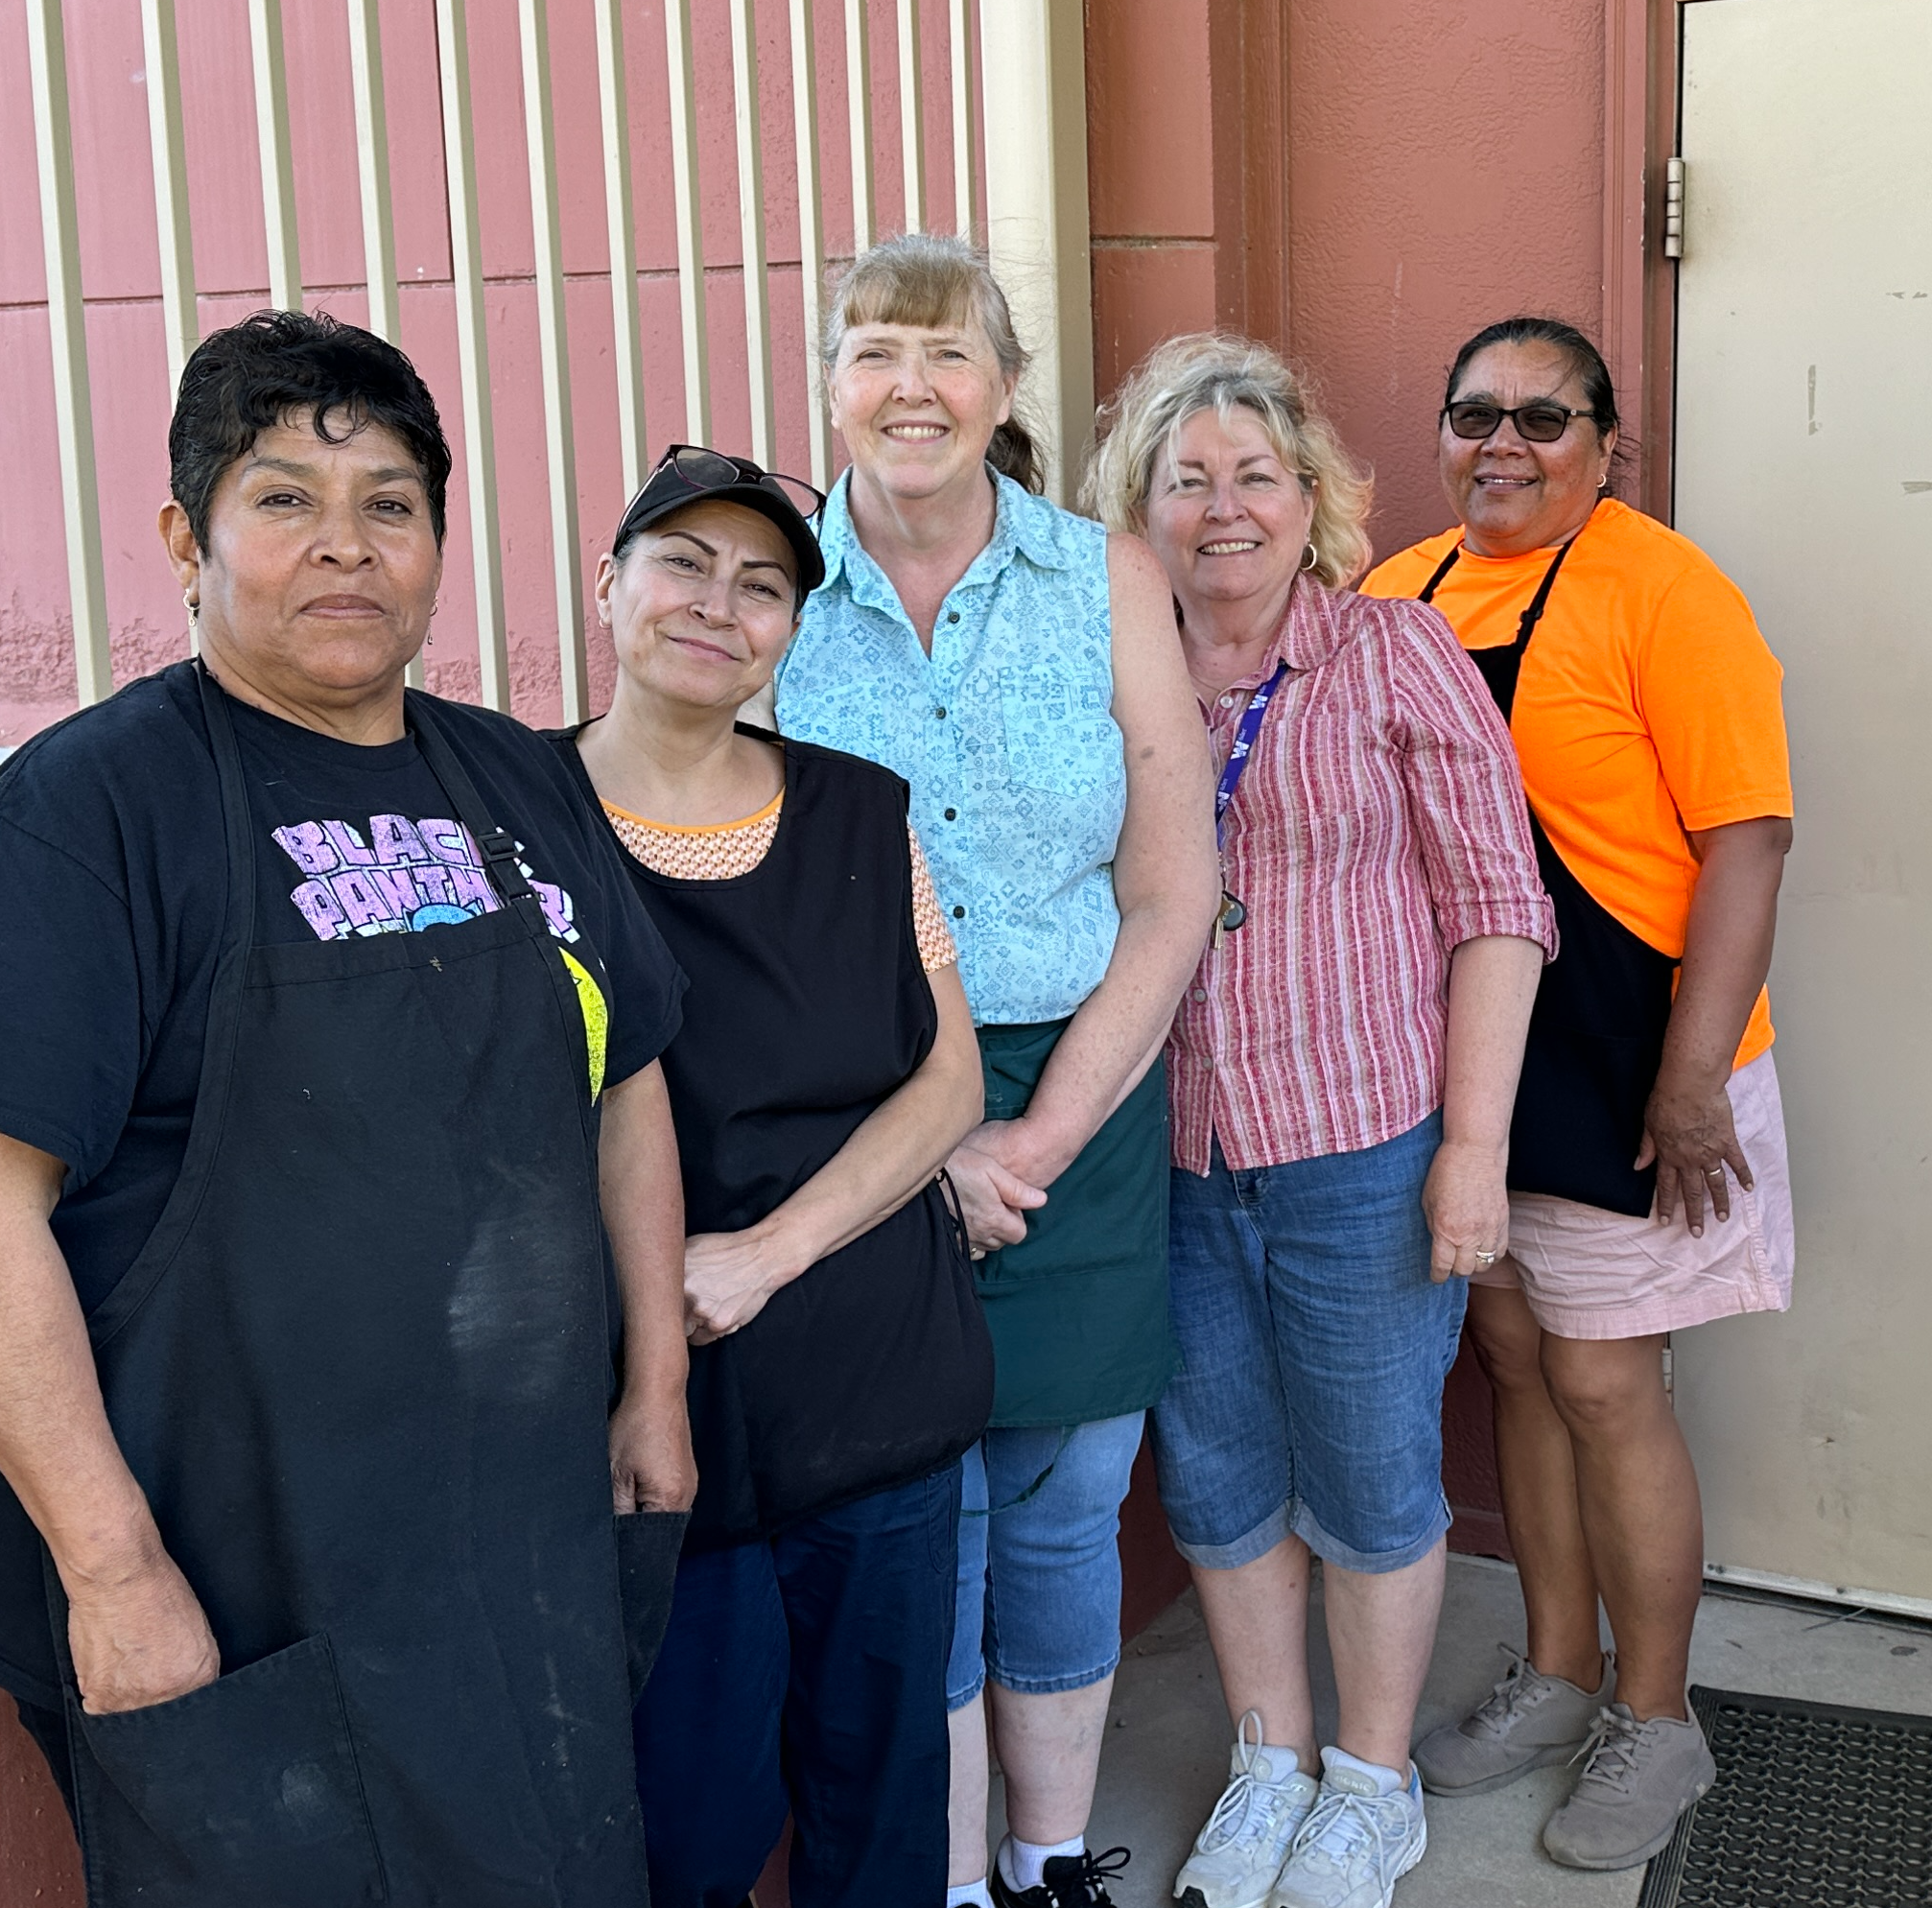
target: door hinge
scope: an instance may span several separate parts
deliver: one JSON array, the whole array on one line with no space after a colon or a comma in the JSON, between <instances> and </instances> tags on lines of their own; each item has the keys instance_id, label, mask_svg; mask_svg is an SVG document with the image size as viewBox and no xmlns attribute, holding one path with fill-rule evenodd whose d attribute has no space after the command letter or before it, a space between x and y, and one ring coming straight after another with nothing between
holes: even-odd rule
<instances>
[{"instance_id":1,"label":"door hinge","mask_svg":"<svg viewBox=\"0 0 1932 1908\"><path fill-rule=\"evenodd\" d=\"M1674 1402L1674 1349L1667 1336L1661 1350L1661 1375L1663 1387L1667 1398Z\"/></svg>"},{"instance_id":2,"label":"door hinge","mask_svg":"<svg viewBox=\"0 0 1932 1908\"><path fill-rule=\"evenodd\" d=\"M1686 167L1683 156L1671 156L1665 160L1662 238L1662 253L1667 259L1682 259L1684 251Z\"/></svg>"}]
</instances>

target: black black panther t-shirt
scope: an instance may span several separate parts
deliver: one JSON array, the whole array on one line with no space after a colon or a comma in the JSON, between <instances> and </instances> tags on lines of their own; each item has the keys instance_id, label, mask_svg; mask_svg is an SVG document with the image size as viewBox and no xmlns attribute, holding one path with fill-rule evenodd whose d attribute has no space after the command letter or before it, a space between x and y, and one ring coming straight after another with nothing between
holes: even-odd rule
<instances>
[{"instance_id":1,"label":"black black panther t-shirt","mask_svg":"<svg viewBox=\"0 0 1932 1908\"><path fill-rule=\"evenodd\" d=\"M220 793L193 665L182 663L146 679L27 744L0 772L0 1132L57 1156L70 1168L53 1225L87 1309L99 1304L134 1260L160 1214L185 1151L228 891ZM396 931L453 930L500 906L475 844L412 738L365 747L317 734L229 698L253 820L255 939L262 944ZM505 716L439 700L440 726L494 822L509 834L584 1007L589 1050L613 1085L655 1059L679 1025L683 978L641 904L613 836L543 740Z\"/></svg>"}]
</instances>

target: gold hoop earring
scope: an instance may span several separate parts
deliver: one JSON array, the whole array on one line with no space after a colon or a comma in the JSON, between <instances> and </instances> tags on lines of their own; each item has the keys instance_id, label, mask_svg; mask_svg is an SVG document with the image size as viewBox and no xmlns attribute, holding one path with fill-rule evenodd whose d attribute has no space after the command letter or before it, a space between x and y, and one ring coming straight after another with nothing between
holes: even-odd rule
<instances>
[{"instance_id":1,"label":"gold hoop earring","mask_svg":"<svg viewBox=\"0 0 1932 1908\"><path fill-rule=\"evenodd\" d=\"M1318 550L1311 538L1308 545L1307 554L1299 568L1304 572L1310 571L1317 567L1320 561Z\"/></svg>"}]
</instances>

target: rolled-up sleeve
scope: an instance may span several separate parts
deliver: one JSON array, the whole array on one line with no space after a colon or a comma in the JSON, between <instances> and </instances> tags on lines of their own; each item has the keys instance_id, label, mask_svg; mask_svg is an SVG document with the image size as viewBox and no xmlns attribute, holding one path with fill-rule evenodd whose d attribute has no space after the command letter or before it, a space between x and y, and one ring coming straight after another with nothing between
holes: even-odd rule
<instances>
[{"instance_id":1,"label":"rolled-up sleeve","mask_svg":"<svg viewBox=\"0 0 1932 1908\"><path fill-rule=\"evenodd\" d=\"M1401 604L1403 639L1392 646L1393 695L1402 721L1407 797L1440 934L1446 950L1483 936L1515 936L1538 942L1548 960L1558 952L1554 911L1541 881L1521 778L1512 740L1484 680L1441 614L1420 603Z\"/></svg>"}]
</instances>

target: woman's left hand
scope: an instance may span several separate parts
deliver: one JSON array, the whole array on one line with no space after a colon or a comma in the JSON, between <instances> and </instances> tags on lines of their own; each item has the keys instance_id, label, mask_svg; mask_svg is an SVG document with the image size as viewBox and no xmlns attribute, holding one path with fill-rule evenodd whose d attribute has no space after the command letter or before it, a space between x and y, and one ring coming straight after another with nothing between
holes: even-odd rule
<instances>
[{"instance_id":1,"label":"woman's left hand","mask_svg":"<svg viewBox=\"0 0 1932 1908\"><path fill-rule=\"evenodd\" d=\"M797 1268L782 1265L772 1242L754 1229L734 1233L695 1235L686 1239L684 1289L686 1336L694 1346L705 1345L737 1331L758 1315L774 1291L794 1276Z\"/></svg>"},{"instance_id":2,"label":"woman's left hand","mask_svg":"<svg viewBox=\"0 0 1932 1908\"><path fill-rule=\"evenodd\" d=\"M1694 1237L1703 1234L1707 1194L1717 1221L1729 1220L1732 1197L1725 1171L1727 1166L1742 1190L1751 1190L1755 1181L1735 1131L1727 1076L1714 1087L1673 1077L1667 1068L1660 1073L1644 1112L1644 1137L1635 1164L1638 1169L1657 1162L1656 1215L1661 1224L1670 1225L1682 1206L1685 1223Z\"/></svg>"},{"instance_id":3,"label":"woman's left hand","mask_svg":"<svg viewBox=\"0 0 1932 1908\"><path fill-rule=\"evenodd\" d=\"M698 1481L684 1391L681 1385L654 1396L639 1396L628 1388L612 1414L607 1427L614 1513L621 1516L646 1511L688 1511L695 1498Z\"/></svg>"},{"instance_id":4,"label":"woman's left hand","mask_svg":"<svg viewBox=\"0 0 1932 1908\"><path fill-rule=\"evenodd\" d=\"M1501 1258L1508 1249L1509 1211L1506 1188L1507 1147L1485 1146L1463 1141L1444 1141L1434 1156L1422 1195L1422 1206L1432 1236L1431 1279L1440 1284L1452 1275L1465 1278Z\"/></svg>"}]
</instances>

